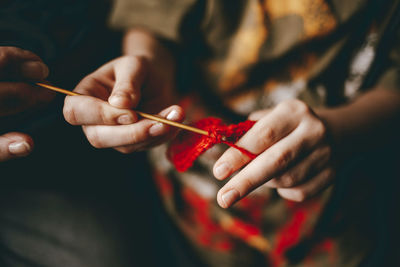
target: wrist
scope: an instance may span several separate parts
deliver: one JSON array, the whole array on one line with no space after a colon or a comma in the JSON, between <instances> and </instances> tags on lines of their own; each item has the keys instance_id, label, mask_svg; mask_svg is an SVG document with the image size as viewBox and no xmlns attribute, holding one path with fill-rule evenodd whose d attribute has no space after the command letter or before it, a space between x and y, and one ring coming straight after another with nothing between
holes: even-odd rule
<instances>
[{"instance_id":1,"label":"wrist","mask_svg":"<svg viewBox=\"0 0 400 267\"><path fill-rule=\"evenodd\" d=\"M141 56L151 61L157 60L160 58L166 61L173 63L174 61L172 54L165 46L157 36L148 31L144 29L137 28L133 28L126 32L123 40L123 44L122 51L124 55L128 55Z\"/></svg>"},{"instance_id":2,"label":"wrist","mask_svg":"<svg viewBox=\"0 0 400 267\"><path fill-rule=\"evenodd\" d=\"M388 90L380 90L376 89L368 92L346 105L332 108L327 108L317 109L315 112L325 124L332 138L334 147L340 156L346 158L353 155L370 152L380 147L390 144L396 140L400 131L394 126L398 125L400 118L400 94L396 92L391 92Z\"/></svg>"},{"instance_id":3,"label":"wrist","mask_svg":"<svg viewBox=\"0 0 400 267\"><path fill-rule=\"evenodd\" d=\"M345 134L343 131L343 126L341 126L341 121L337 118L340 118L340 109L323 108L314 110L316 114L319 118L324 124L326 128L326 137L330 145L331 145L333 157L337 160L342 160L348 157L352 153L349 149L349 147L345 145Z\"/></svg>"}]
</instances>

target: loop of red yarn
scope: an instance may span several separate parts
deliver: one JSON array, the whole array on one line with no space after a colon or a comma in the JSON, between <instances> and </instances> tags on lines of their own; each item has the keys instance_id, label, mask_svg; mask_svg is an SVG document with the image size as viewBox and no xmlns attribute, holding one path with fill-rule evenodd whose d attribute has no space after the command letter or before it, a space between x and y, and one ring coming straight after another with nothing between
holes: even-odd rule
<instances>
[{"instance_id":1,"label":"loop of red yarn","mask_svg":"<svg viewBox=\"0 0 400 267\"><path fill-rule=\"evenodd\" d=\"M234 144L238 140L255 124L255 121L248 120L237 124L225 125L220 118L209 117L198 121L192 125L195 127L207 131L210 136L200 135L185 131L182 131L171 143L167 151L167 157L174 165L177 170L183 172L192 166L194 161L203 153L214 145L220 143L224 143L239 150L253 160L256 156L256 155Z\"/></svg>"}]
</instances>

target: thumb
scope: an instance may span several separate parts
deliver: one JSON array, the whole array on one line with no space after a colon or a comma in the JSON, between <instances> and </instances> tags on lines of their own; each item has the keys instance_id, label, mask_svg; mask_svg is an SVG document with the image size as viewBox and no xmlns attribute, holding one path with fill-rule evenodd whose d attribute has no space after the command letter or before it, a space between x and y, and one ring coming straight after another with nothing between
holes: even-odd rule
<instances>
[{"instance_id":1,"label":"thumb","mask_svg":"<svg viewBox=\"0 0 400 267\"><path fill-rule=\"evenodd\" d=\"M140 91L146 75L147 71L147 65L144 59L140 57L134 56L127 56L117 61L114 67L115 77L115 83L112 91L108 101L113 106L120 108L125 108L127 109L136 107L138 104L140 99L141 91Z\"/></svg>"},{"instance_id":2,"label":"thumb","mask_svg":"<svg viewBox=\"0 0 400 267\"><path fill-rule=\"evenodd\" d=\"M36 80L43 80L48 76L49 70L48 68L39 57L32 52L15 47L0 47L0 79L10 80L11 79L15 79L19 80L23 79Z\"/></svg>"},{"instance_id":3,"label":"thumb","mask_svg":"<svg viewBox=\"0 0 400 267\"><path fill-rule=\"evenodd\" d=\"M31 137L25 134L21 133L14 132L10 132L0 136L0 162L6 161L14 158L26 156L30 154L33 148L33 141Z\"/></svg>"}]
</instances>

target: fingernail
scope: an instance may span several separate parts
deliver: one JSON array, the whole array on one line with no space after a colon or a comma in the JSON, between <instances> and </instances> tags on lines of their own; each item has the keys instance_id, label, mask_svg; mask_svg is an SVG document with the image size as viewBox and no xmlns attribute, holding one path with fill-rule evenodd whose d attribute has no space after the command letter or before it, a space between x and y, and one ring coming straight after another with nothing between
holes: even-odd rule
<instances>
[{"instance_id":1,"label":"fingernail","mask_svg":"<svg viewBox=\"0 0 400 267\"><path fill-rule=\"evenodd\" d=\"M150 135L152 136L156 136L161 135L164 131L164 125L161 123L155 123L154 125L150 127L149 132Z\"/></svg>"},{"instance_id":2,"label":"fingernail","mask_svg":"<svg viewBox=\"0 0 400 267\"><path fill-rule=\"evenodd\" d=\"M169 113L166 118L169 120L170 120L174 121L179 119L179 114L175 109L170 112Z\"/></svg>"},{"instance_id":3,"label":"fingernail","mask_svg":"<svg viewBox=\"0 0 400 267\"><path fill-rule=\"evenodd\" d=\"M228 175L230 168L228 164L224 162L224 163L219 164L215 169L214 174L217 179L221 179Z\"/></svg>"},{"instance_id":4,"label":"fingernail","mask_svg":"<svg viewBox=\"0 0 400 267\"><path fill-rule=\"evenodd\" d=\"M237 190L233 189L227 192L222 195L223 208L227 208L233 204L239 196L239 192Z\"/></svg>"},{"instance_id":5,"label":"fingernail","mask_svg":"<svg viewBox=\"0 0 400 267\"><path fill-rule=\"evenodd\" d=\"M134 123L134 121L132 117L129 115L126 114L119 116L117 120L118 123L121 124L130 124Z\"/></svg>"},{"instance_id":6,"label":"fingernail","mask_svg":"<svg viewBox=\"0 0 400 267\"><path fill-rule=\"evenodd\" d=\"M27 78L34 79L43 79L47 77L49 73L49 70L47 66L43 63L39 61L29 61L23 63L20 68L22 75Z\"/></svg>"},{"instance_id":7,"label":"fingernail","mask_svg":"<svg viewBox=\"0 0 400 267\"><path fill-rule=\"evenodd\" d=\"M23 142L17 142L11 143L8 147L10 153L19 156L23 156L28 154L32 151L32 147L25 141L21 141Z\"/></svg>"}]
</instances>

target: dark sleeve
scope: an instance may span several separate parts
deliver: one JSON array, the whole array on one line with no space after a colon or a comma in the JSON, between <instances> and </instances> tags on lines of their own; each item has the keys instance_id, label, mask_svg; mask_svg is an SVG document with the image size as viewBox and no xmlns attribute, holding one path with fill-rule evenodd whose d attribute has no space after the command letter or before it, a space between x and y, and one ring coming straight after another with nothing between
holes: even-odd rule
<instances>
[{"instance_id":1,"label":"dark sleeve","mask_svg":"<svg viewBox=\"0 0 400 267\"><path fill-rule=\"evenodd\" d=\"M0 45L5 46L16 46L33 52L42 58L45 62L50 63L59 56L66 53L70 50L79 45L80 40L89 34L98 21L101 15L100 8L92 9L93 5L97 2L97 7L101 6L105 1L78 0L74 1L60 0L55 1L45 0L30 1L20 0L4 0L0 2Z\"/></svg>"}]
</instances>

